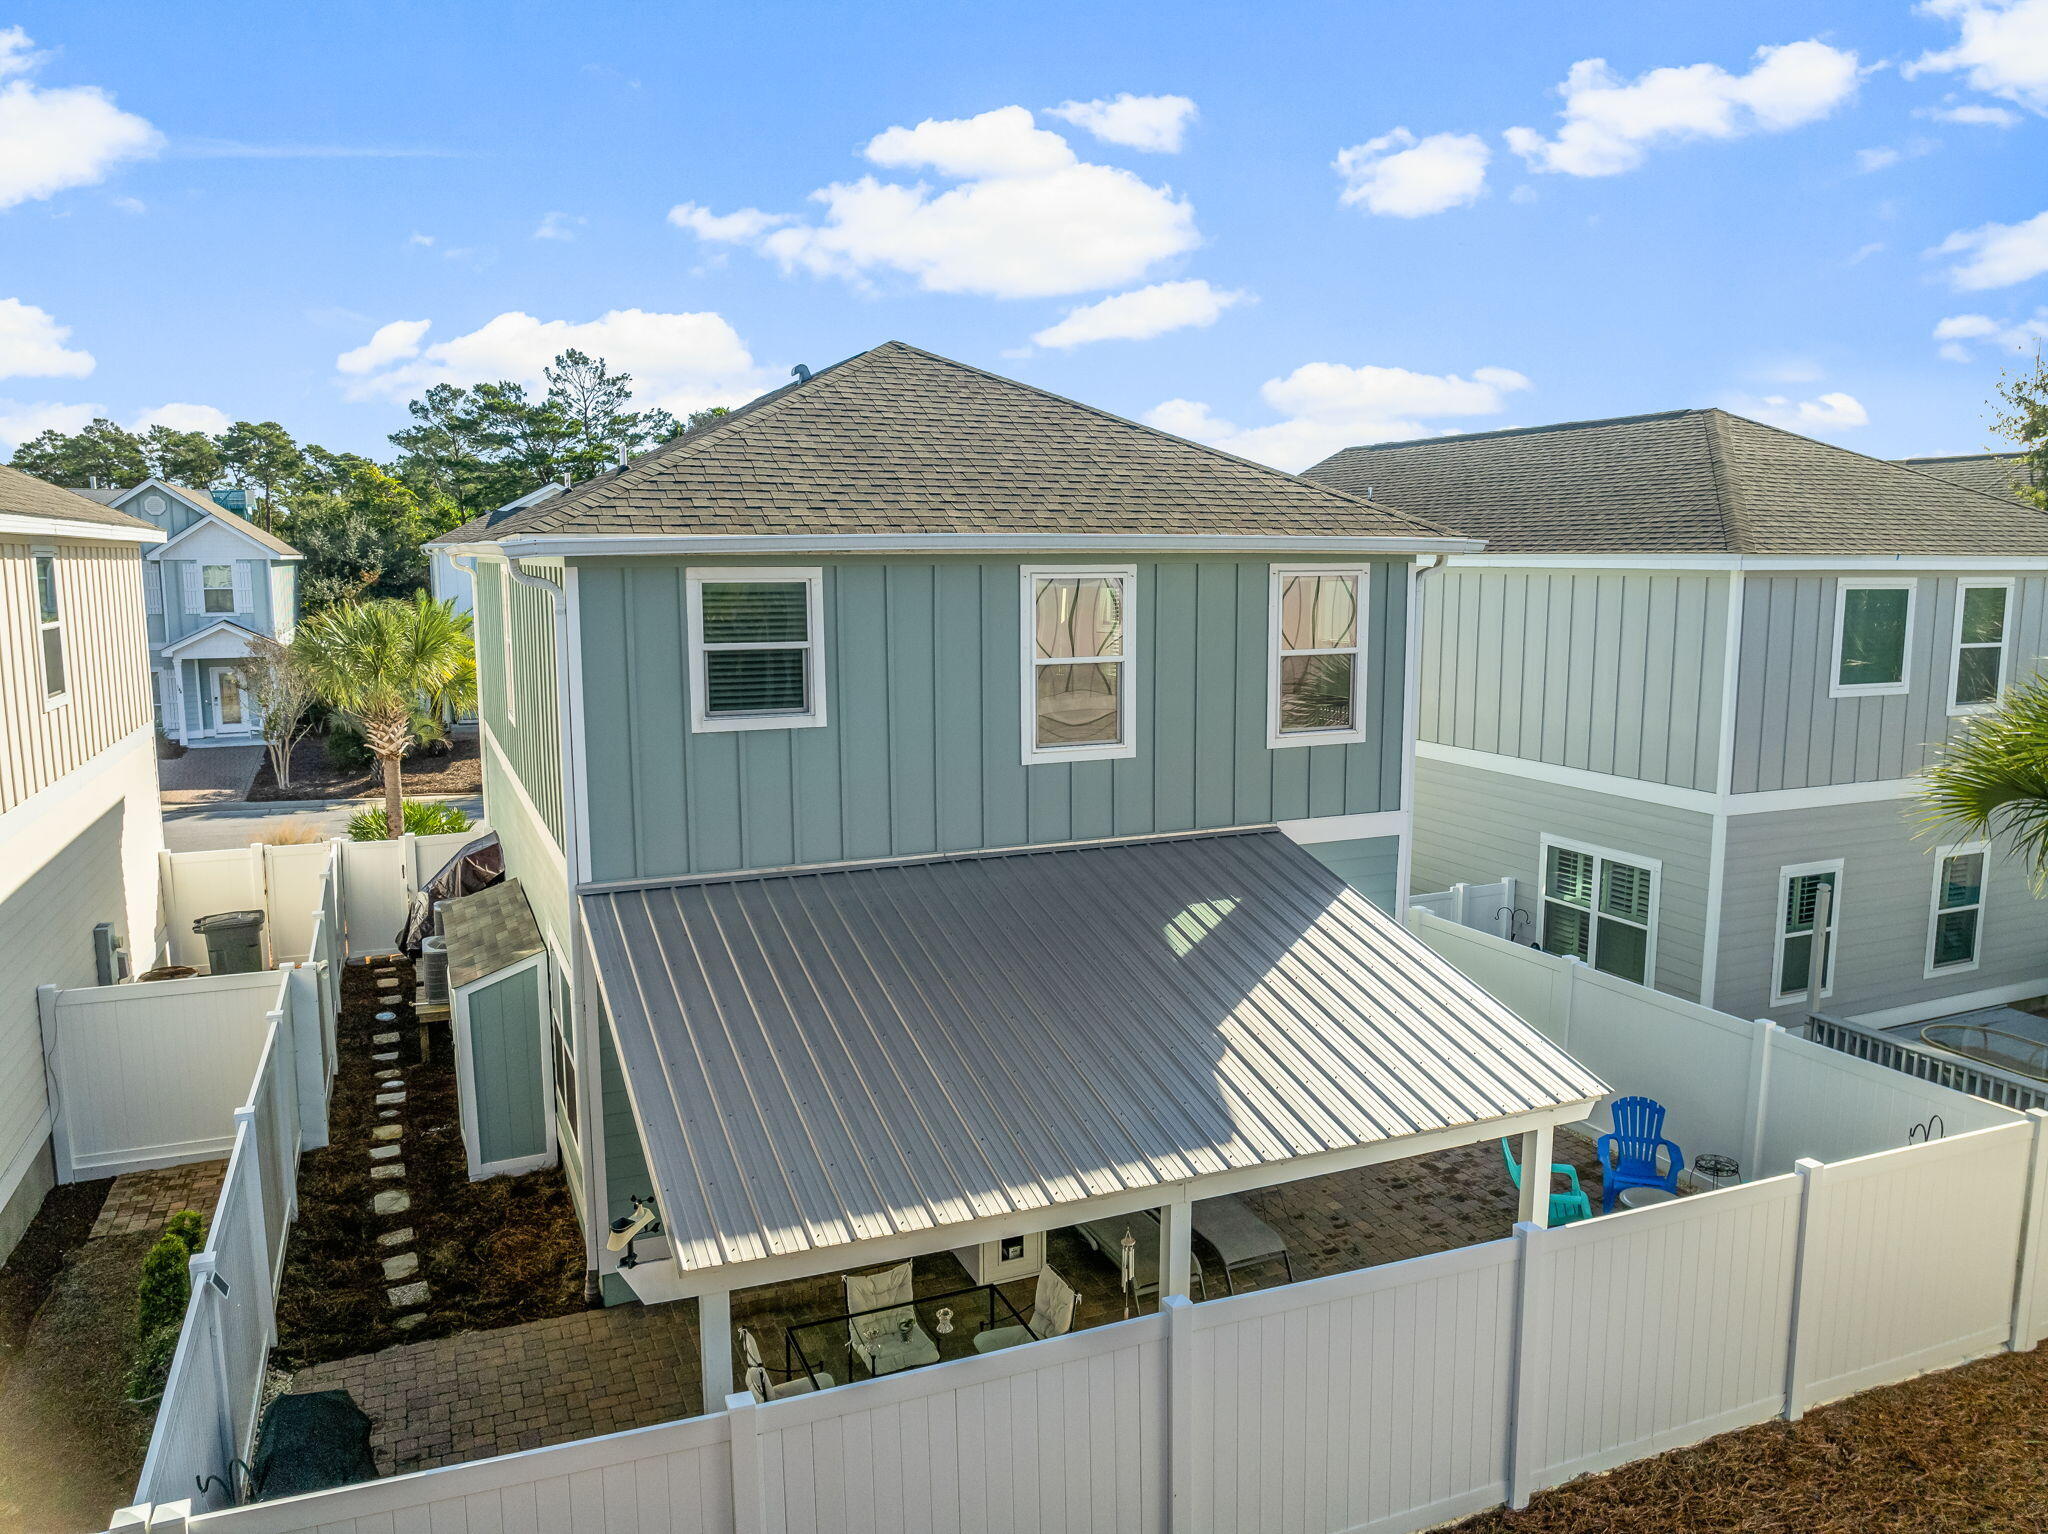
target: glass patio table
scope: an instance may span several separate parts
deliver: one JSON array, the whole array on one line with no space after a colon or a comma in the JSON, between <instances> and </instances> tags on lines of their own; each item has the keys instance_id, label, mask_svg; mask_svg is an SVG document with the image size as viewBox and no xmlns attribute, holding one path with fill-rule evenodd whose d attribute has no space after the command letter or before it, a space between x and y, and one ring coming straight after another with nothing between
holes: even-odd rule
<instances>
[{"instance_id":1,"label":"glass patio table","mask_svg":"<svg viewBox=\"0 0 2048 1534\"><path fill-rule=\"evenodd\" d=\"M1030 1326L998 1286L986 1283L868 1310L815 1318L785 1328L794 1374L809 1377L815 1386L825 1375L843 1381L886 1374L975 1354L974 1338L985 1330ZM870 1349L856 1350L852 1341L856 1323L875 1340Z\"/></svg>"}]
</instances>

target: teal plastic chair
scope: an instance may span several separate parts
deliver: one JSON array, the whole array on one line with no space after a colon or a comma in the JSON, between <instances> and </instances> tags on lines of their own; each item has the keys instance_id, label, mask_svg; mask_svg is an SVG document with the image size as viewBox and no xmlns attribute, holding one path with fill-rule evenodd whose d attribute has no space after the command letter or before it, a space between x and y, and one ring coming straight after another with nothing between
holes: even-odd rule
<instances>
[{"instance_id":1,"label":"teal plastic chair","mask_svg":"<svg viewBox=\"0 0 2048 1534\"><path fill-rule=\"evenodd\" d=\"M1569 1183L1569 1191L1550 1193L1548 1223L1552 1228L1592 1217L1590 1201L1581 1188L1576 1168L1566 1163L1553 1163L1550 1169L1552 1178L1562 1177ZM1522 1170L1516 1159L1510 1141L1504 1138L1499 1141L1511 1180L1517 1191L1522 1187Z\"/></svg>"}]
</instances>

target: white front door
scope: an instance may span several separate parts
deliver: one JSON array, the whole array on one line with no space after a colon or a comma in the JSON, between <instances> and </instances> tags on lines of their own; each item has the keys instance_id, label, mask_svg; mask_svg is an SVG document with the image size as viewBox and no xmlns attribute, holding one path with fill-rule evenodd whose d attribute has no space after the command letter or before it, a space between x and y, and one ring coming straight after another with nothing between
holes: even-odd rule
<instances>
[{"instance_id":1,"label":"white front door","mask_svg":"<svg viewBox=\"0 0 2048 1534\"><path fill-rule=\"evenodd\" d=\"M231 667L215 667L211 673L211 692L215 734L248 734L253 728L252 710L246 697L237 671Z\"/></svg>"}]
</instances>

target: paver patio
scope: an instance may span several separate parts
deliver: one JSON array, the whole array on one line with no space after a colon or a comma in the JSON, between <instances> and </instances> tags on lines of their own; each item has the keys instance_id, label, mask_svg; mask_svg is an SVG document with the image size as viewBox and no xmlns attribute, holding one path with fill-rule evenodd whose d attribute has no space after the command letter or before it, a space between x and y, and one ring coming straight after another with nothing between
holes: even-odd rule
<instances>
[{"instance_id":1,"label":"paver patio","mask_svg":"<svg viewBox=\"0 0 2048 1534\"><path fill-rule=\"evenodd\" d=\"M115 1180L91 1232L92 1239L133 1234L159 1235L171 1214L186 1210L196 1211L210 1222L227 1166L225 1158L121 1175Z\"/></svg>"}]
</instances>

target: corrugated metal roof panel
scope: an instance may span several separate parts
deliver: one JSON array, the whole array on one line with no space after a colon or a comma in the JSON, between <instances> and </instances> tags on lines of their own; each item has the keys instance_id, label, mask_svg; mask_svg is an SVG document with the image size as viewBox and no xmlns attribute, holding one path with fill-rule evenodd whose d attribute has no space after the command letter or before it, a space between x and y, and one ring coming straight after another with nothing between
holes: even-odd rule
<instances>
[{"instance_id":1,"label":"corrugated metal roof panel","mask_svg":"<svg viewBox=\"0 0 2048 1534\"><path fill-rule=\"evenodd\" d=\"M1279 832L1268 830L691 882L584 896L599 972L645 1129L670 1241L689 1270L823 1248L1268 1165L1306 1156L1464 1127L1601 1097L1605 1085L1429 951Z\"/></svg>"}]
</instances>

